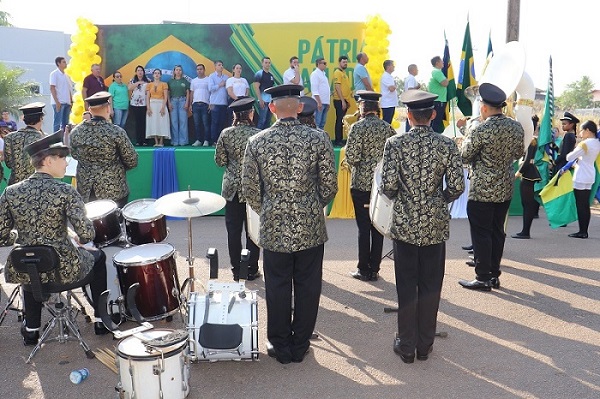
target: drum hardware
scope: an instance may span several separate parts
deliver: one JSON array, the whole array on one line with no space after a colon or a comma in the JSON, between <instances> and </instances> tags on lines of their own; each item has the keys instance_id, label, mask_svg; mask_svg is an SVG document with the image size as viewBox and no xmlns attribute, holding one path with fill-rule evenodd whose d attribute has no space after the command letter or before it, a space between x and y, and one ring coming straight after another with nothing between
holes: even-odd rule
<instances>
[{"instance_id":1,"label":"drum hardware","mask_svg":"<svg viewBox=\"0 0 600 399\"><path fill-rule=\"evenodd\" d=\"M192 218L199 217L211 214L220 210L225 206L226 200L221 196L214 193L202 191L192 191L188 185L188 190L169 194L163 196L156 201L155 206L156 210L164 215L175 217L185 217L188 221L188 255L187 259L188 263L189 281L190 289L194 291L194 282L197 281L194 276L192 249Z\"/></svg>"},{"instance_id":2,"label":"drum hardware","mask_svg":"<svg viewBox=\"0 0 600 399\"><path fill-rule=\"evenodd\" d=\"M105 290L100 296L98 305L101 319L106 328L111 332L116 339L121 339L153 328L153 325L147 322L141 322L139 326L134 328L123 331L119 330L119 325L115 324L113 320L107 310L108 302L108 298L110 293L109 290Z\"/></svg>"},{"instance_id":3,"label":"drum hardware","mask_svg":"<svg viewBox=\"0 0 600 399\"><path fill-rule=\"evenodd\" d=\"M384 307L384 313L396 313L398 312L398 308L396 307ZM436 331L435 334L436 337L446 338L448 335L448 333L444 331L439 331L441 332Z\"/></svg>"}]
</instances>

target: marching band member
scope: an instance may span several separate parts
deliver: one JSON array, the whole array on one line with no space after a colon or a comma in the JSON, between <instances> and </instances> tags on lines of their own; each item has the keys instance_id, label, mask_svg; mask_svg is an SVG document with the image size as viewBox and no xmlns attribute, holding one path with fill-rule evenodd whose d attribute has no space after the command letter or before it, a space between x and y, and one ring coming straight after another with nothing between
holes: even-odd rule
<instances>
[{"instance_id":1,"label":"marching band member","mask_svg":"<svg viewBox=\"0 0 600 399\"><path fill-rule=\"evenodd\" d=\"M462 143L461 154L463 161L471 165L471 174L467 210L475 259L475 267L476 279L469 281L460 279L459 284L466 289L489 291L500 286L500 266L505 240L504 224L513 193L514 183L514 161L518 160L523 154L524 129L520 123L504 115L501 109L505 106L506 95L501 89L491 83L484 83L478 88L481 97L480 112L482 122L475 128L467 131ZM460 123L464 125L464 120Z\"/></svg>"},{"instance_id":2,"label":"marching band member","mask_svg":"<svg viewBox=\"0 0 600 399\"><path fill-rule=\"evenodd\" d=\"M260 131L252 125L252 119L254 112L254 98L244 97L233 102L228 106L234 113L233 126L223 130L217 141L214 158L217 165L225 168L222 184L222 195L227 201L225 207L225 221L228 238L228 247L233 276L234 280L238 281L241 256L242 245L241 238L243 228L245 230L246 249L250 250L250 260L247 280L251 281L259 277L258 263L260 251L259 247L252 241L248 234L246 207L241 185L241 170L244 153L249 138Z\"/></svg>"},{"instance_id":3,"label":"marching band member","mask_svg":"<svg viewBox=\"0 0 600 399\"><path fill-rule=\"evenodd\" d=\"M372 224L369 215L369 207L374 170L381 159L386 139L396 134L395 130L386 122L379 118L379 99L382 94L371 91L360 90L356 92L361 117L360 120L352 125L349 132L346 148L346 161L351 167L351 195L353 202L358 230L358 269L350 275L362 281L377 281L382 256L383 242L383 236Z\"/></svg>"},{"instance_id":4,"label":"marching band member","mask_svg":"<svg viewBox=\"0 0 600 399\"><path fill-rule=\"evenodd\" d=\"M418 360L426 360L432 349L436 328L436 322L445 268L445 242L449 237L449 226L450 216L448 204L458 198L464 190L464 179L462 163L456 144L453 140L437 133L429 125L435 117L434 104L437 95L416 89L402 93L401 100L408 108L408 119L412 127L409 132L388 139L383 152L382 175L382 192L394 201L392 222L390 234L394 242L394 260L398 306L398 332L394 341L393 349L405 363L414 363L415 352ZM445 178L446 188L442 187Z\"/></svg>"},{"instance_id":5,"label":"marching band member","mask_svg":"<svg viewBox=\"0 0 600 399\"><path fill-rule=\"evenodd\" d=\"M272 98L269 108L278 118L274 125L251 137L246 148L242 171L242 192L248 203L260 216L259 244L263 247L263 259L267 313L267 353L282 363L301 362L309 349L311 336L316 323L321 291L324 243L328 240L323 209L335 196L337 189L337 178L333 148L330 141L322 132L300 123L296 115L301 111L300 96L303 87L298 85L280 85L265 90ZM292 285L294 293L294 309L292 314Z\"/></svg>"},{"instance_id":6,"label":"marching band member","mask_svg":"<svg viewBox=\"0 0 600 399\"><path fill-rule=\"evenodd\" d=\"M44 137L41 127L43 122L45 104L41 102L35 102L19 108L23 113L23 119L26 126L5 136L4 141L4 158L6 165L11 171L8 183L10 185L24 180L30 176L35 170L30 161L30 157L24 149L28 145L39 139Z\"/></svg>"},{"instance_id":7,"label":"marching band member","mask_svg":"<svg viewBox=\"0 0 600 399\"><path fill-rule=\"evenodd\" d=\"M74 247L68 234L67 223L71 224L79 242L89 242L95 237L93 222L87 218L84 203L74 187L59 180L65 175L69 149L61 143L62 131L36 141L25 147L36 172L20 183L7 187L0 198L0 245L6 246L15 244L22 245L49 245L55 248L60 258L60 273L63 283L72 283L82 279L90 273L95 274L90 284L95 316L100 317L96 306L100 295L106 288L106 280L105 253L100 250L88 250L82 247ZM30 291L23 290L25 321L21 329L25 345L36 345L39 338L42 304L36 301ZM5 278L8 283L29 283L28 276L16 272L9 257L5 270ZM98 318L93 328L98 336L108 332ZM11 234L11 229L16 229L18 238Z\"/></svg>"},{"instance_id":8,"label":"marching band member","mask_svg":"<svg viewBox=\"0 0 600 399\"><path fill-rule=\"evenodd\" d=\"M128 203L129 189L126 179L126 171L135 168L138 163L138 156L124 129L110 122L111 107L110 102L111 95L107 92L99 92L85 99L93 118L84 122L75 127L70 134L72 157L78 161L76 177L78 191L86 203L98 199L106 199L115 201L120 209Z\"/></svg>"}]
</instances>

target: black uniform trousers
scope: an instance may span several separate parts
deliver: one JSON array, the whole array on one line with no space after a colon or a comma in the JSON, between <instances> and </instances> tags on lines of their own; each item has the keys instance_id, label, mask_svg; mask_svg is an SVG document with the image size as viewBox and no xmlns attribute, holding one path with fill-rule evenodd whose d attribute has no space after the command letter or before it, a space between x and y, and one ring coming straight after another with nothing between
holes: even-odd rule
<instances>
[{"instance_id":1,"label":"black uniform trousers","mask_svg":"<svg viewBox=\"0 0 600 399\"><path fill-rule=\"evenodd\" d=\"M361 274L365 276L369 276L373 273L379 272L382 255L384 237L372 224L369 214L370 192L351 189L351 195L353 202L356 222L358 229L358 268Z\"/></svg>"},{"instance_id":2,"label":"black uniform trousers","mask_svg":"<svg viewBox=\"0 0 600 399\"><path fill-rule=\"evenodd\" d=\"M578 217L579 233L587 234L589 225L591 219L590 200L591 193L591 189L585 190L573 189L576 203L577 215Z\"/></svg>"},{"instance_id":3,"label":"black uniform trousers","mask_svg":"<svg viewBox=\"0 0 600 399\"><path fill-rule=\"evenodd\" d=\"M521 179L520 188L521 197L521 201L523 209L523 224L521 232L524 235L530 235L530 230L533 220L538 213L539 208L540 204L535 198L535 192L534 190L535 182L530 180L525 179Z\"/></svg>"},{"instance_id":4,"label":"black uniform trousers","mask_svg":"<svg viewBox=\"0 0 600 399\"><path fill-rule=\"evenodd\" d=\"M420 353L426 353L433 344L435 337L437 316L445 267L446 242L425 246L418 246L394 239L394 261L397 293L398 297L398 336L401 342L402 353L414 353L415 349Z\"/></svg>"},{"instance_id":5,"label":"black uniform trousers","mask_svg":"<svg viewBox=\"0 0 600 399\"><path fill-rule=\"evenodd\" d=\"M92 296L92 305L94 308L94 316L99 317L100 315L97 306L100 295L106 290L107 284L106 259L105 253L101 250L91 250L90 253L94 255L94 265L90 273L93 273L92 281L89 283ZM25 313L26 326L31 329L38 329L41 325L41 319L42 303L36 301L31 291L23 290L23 294Z\"/></svg>"},{"instance_id":6,"label":"black uniform trousers","mask_svg":"<svg viewBox=\"0 0 600 399\"><path fill-rule=\"evenodd\" d=\"M244 229L245 233L246 249L250 250L249 273L254 274L258 273L258 263L260 251L259 247L252 241L248 235L246 204L245 202L239 202L237 193L231 201L227 201L225 207L225 222L227 231L229 256L234 276L239 276L239 272L242 246L242 230Z\"/></svg>"},{"instance_id":7,"label":"black uniform trousers","mask_svg":"<svg viewBox=\"0 0 600 399\"><path fill-rule=\"evenodd\" d=\"M335 143L341 143L343 139L343 118L346 114L348 109L349 108L343 109L341 100L333 100L335 110L336 114L335 128L334 133L335 131Z\"/></svg>"},{"instance_id":8,"label":"black uniform trousers","mask_svg":"<svg viewBox=\"0 0 600 399\"><path fill-rule=\"evenodd\" d=\"M494 202L484 202L469 200L467 204L467 213L470 225L470 229L474 253L476 254L476 264L475 269L477 281L488 281L493 277L499 277L501 273L500 268L500 263L502 258L505 239L505 234L504 225L506 217L510 204L510 200L498 203Z\"/></svg>"},{"instance_id":9,"label":"black uniform trousers","mask_svg":"<svg viewBox=\"0 0 600 399\"><path fill-rule=\"evenodd\" d=\"M274 347L278 360L287 360L302 359L310 344L310 339L315 327L318 311L322 285L322 270L324 250L324 243L315 247L291 253L285 253L275 252L263 249L263 266L265 281L265 292L267 312L267 336L269 341ZM294 294L293 316L291 306L292 300L292 287Z\"/></svg>"}]
</instances>

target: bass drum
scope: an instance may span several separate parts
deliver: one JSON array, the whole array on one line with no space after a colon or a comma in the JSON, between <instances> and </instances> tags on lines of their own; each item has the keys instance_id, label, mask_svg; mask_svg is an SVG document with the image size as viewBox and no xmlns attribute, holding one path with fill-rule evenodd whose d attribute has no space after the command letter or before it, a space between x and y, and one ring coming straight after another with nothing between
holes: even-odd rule
<instances>
[{"instance_id":1,"label":"bass drum","mask_svg":"<svg viewBox=\"0 0 600 399\"><path fill-rule=\"evenodd\" d=\"M394 202L381 192L382 178L382 163L380 162L375 169L374 174L369 207L369 216L374 227L384 236L389 237L389 235L393 218L393 210Z\"/></svg>"},{"instance_id":2,"label":"bass drum","mask_svg":"<svg viewBox=\"0 0 600 399\"><path fill-rule=\"evenodd\" d=\"M239 292L229 291L228 297L223 297L223 292L211 291L209 283L209 296L191 291L188 303L188 318L187 327L191 340L190 356L195 359L203 361L236 360L258 360L258 312L256 292L252 291L245 291ZM230 327L241 331L241 340L234 343L234 348L229 345L223 345L219 338L229 334L203 334L203 327L209 324L226 329ZM211 338L215 338L217 342L210 344Z\"/></svg>"},{"instance_id":3,"label":"bass drum","mask_svg":"<svg viewBox=\"0 0 600 399\"><path fill-rule=\"evenodd\" d=\"M188 345L187 341L180 342L163 348L148 347L138 336L148 340L163 337L173 332L173 330L161 329L155 329L125 338L119 342L116 351L116 361L118 369L119 382L116 388L119 394L119 398L136 399L153 399L157 398L182 399L187 397L190 391L189 381L190 373L190 363L185 353Z\"/></svg>"},{"instance_id":4,"label":"bass drum","mask_svg":"<svg viewBox=\"0 0 600 399\"><path fill-rule=\"evenodd\" d=\"M154 243L164 241L167 237L168 233L166 223L166 217L160 213L155 208L156 199L138 199L127 204L122 210L123 219L125 220L125 229L127 241L134 245L139 245L149 243Z\"/></svg>"},{"instance_id":5,"label":"bass drum","mask_svg":"<svg viewBox=\"0 0 600 399\"><path fill-rule=\"evenodd\" d=\"M95 233L95 237L93 241L99 248L113 244L121 238L122 234L121 224L119 219L120 211L115 202L111 200L97 200L85 204L86 212L86 216L93 222Z\"/></svg>"},{"instance_id":6,"label":"bass drum","mask_svg":"<svg viewBox=\"0 0 600 399\"><path fill-rule=\"evenodd\" d=\"M176 264L174 256L175 249L171 244L158 243L154 244L146 244L125 249L116 254L112 259L117 272L122 294L127 299L127 293L130 286L135 283L139 283L139 288L135 300L135 304L140 313L146 320L151 321L163 319L176 313L180 307L179 296L179 288ZM126 316L131 319L130 305L125 300L127 312Z\"/></svg>"}]
</instances>

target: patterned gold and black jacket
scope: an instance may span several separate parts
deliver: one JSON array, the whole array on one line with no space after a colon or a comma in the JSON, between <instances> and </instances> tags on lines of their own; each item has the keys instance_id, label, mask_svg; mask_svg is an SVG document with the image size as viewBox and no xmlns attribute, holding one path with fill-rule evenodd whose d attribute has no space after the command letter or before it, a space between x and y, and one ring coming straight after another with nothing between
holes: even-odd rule
<instances>
[{"instance_id":1,"label":"patterned gold and black jacket","mask_svg":"<svg viewBox=\"0 0 600 399\"><path fill-rule=\"evenodd\" d=\"M0 199L0 245L5 246L14 245L15 238L10 229L16 229L18 236L16 243L22 245L50 245L56 249L60 258L60 275L63 283L70 283L78 280L88 274L93 267L94 259L92 255L84 249L75 247L68 236L67 231L67 222L70 222L80 241L84 243L93 240L95 234L93 223L86 216L85 206L81 197L72 186L53 178L47 173L36 172L27 179L6 188ZM5 270L6 281L12 283L29 283L27 274L16 273L9 258Z\"/></svg>"},{"instance_id":2,"label":"patterned gold and black jacket","mask_svg":"<svg viewBox=\"0 0 600 399\"><path fill-rule=\"evenodd\" d=\"M239 202L245 202L241 188L241 175L242 163L247 143L249 138L261 130L249 125L238 125L224 129L218 139L215 151L215 163L219 166L226 168L223 175L222 188L222 195L226 200L231 201L237 192Z\"/></svg>"},{"instance_id":3,"label":"patterned gold and black jacket","mask_svg":"<svg viewBox=\"0 0 600 399\"><path fill-rule=\"evenodd\" d=\"M437 133L430 126L415 126L407 133L395 136L387 140L383 154L382 167L382 192L394 201L393 216L390 233L392 239L419 246L426 246L440 243L449 239L449 224L450 216L448 204L460 196L465 186L462 163L458 148L453 140ZM446 187L442 186L445 178Z\"/></svg>"},{"instance_id":4,"label":"patterned gold and black jacket","mask_svg":"<svg viewBox=\"0 0 600 399\"><path fill-rule=\"evenodd\" d=\"M84 201L88 203L92 189L98 199L108 199L117 201L130 194L126 179L126 171L135 168L138 163L138 156L125 131L107 120L95 118L84 122L75 127L70 136L71 154L78 161L77 170L77 189Z\"/></svg>"},{"instance_id":5,"label":"patterned gold and black jacket","mask_svg":"<svg viewBox=\"0 0 600 399\"><path fill-rule=\"evenodd\" d=\"M320 131L302 124L296 119L278 119L273 126L251 137L246 148L242 171L242 191L247 202L260 216L259 244L265 249L276 252L291 253L321 245L328 240L323 209L334 197L337 191L337 174L331 140Z\"/></svg>"},{"instance_id":6,"label":"patterned gold and black jacket","mask_svg":"<svg viewBox=\"0 0 600 399\"><path fill-rule=\"evenodd\" d=\"M371 192L374 171L377 165L382 158L384 146L387 139L397 133L387 122L380 119L375 114L368 114L366 117L353 124L350 129L348 136L346 148L346 161L351 167L351 188L366 192Z\"/></svg>"},{"instance_id":7,"label":"patterned gold and black jacket","mask_svg":"<svg viewBox=\"0 0 600 399\"><path fill-rule=\"evenodd\" d=\"M462 143L461 154L464 162L470 165L470 179L469 200L484 202L494 202L498 203L507 201L512 198L514 183L514 161L522 157L524 150L524 129L520 123L502 114L491 116L472 130L467 131Z\"/></svg>"},{"instance_id":8,"label":"patterned gold and black jacket","mask_svg":"<svg viewBox=\"0 0 600 399\"><path fill-rule=\"evenodd\" d=\"M30 126L25 127L10 133L4 138L5 144L4 153L4 157L6 165L11 171L8 183L10 185L24 180L36 171L30 162L30 157L24 149L24 147L39 139L43 138L44 134L40 131Z\"/></svg>"}]
</instances>

